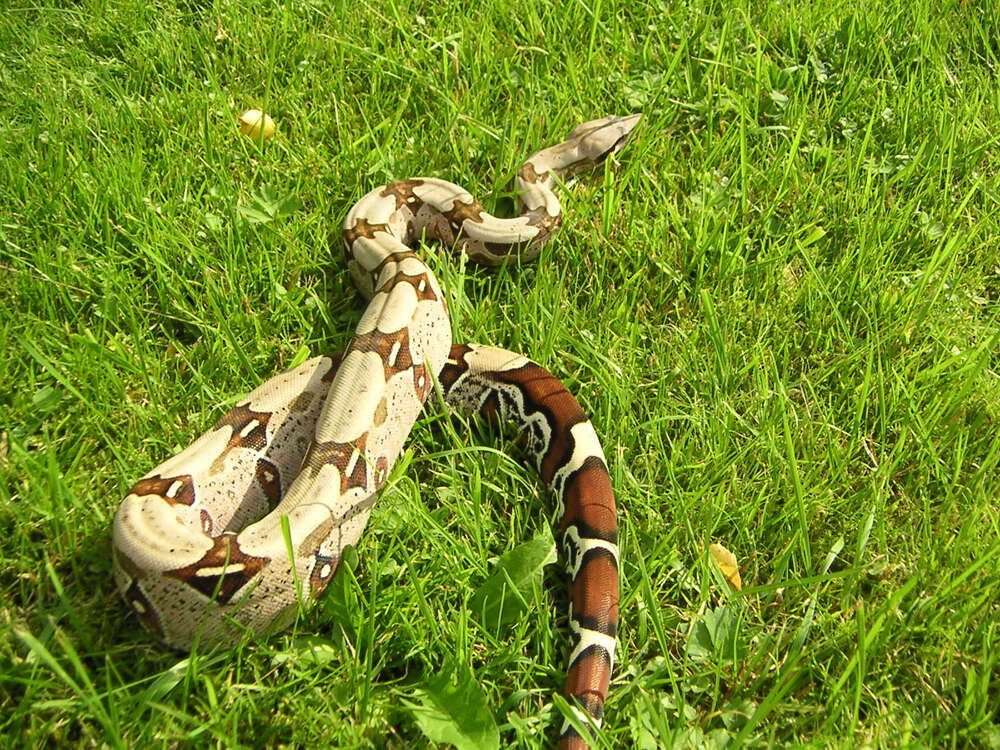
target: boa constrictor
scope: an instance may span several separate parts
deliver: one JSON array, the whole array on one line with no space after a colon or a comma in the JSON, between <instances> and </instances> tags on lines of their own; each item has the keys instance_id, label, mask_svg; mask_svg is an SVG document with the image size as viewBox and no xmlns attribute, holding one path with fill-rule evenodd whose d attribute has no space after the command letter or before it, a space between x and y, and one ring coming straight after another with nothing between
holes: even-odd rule
<instances>
[{"instance_id":1,"label":"boa constrictor","mask_svg":"<svg viewBox=\"0 0 1000 750\"><path fill-rule=\"evenodd\" d=\"M243 631L271 632L289 624L300 606L318 596L329 582L344 548L358 541L380 489L437 378L447 402L465 412L518 424L541 477L553 490L570 582L570 624L575 637L565 689L578 721L599 727L612 669L618 614L618 554L615 502L600 441L576 400L553 375L518 354L480 345L452 346L449 319L436 277L409 246L426 234L484 264L499 265L513 256L532 259L561 220L561 207L552 189L557 178L598 164L623 147L640 116L608 117L580 125L561 143L532 155L517 174L521 214L512 220L492 217L460 186L434 178L400 180L370 192L351 208L343 228L352 278L370 300L349 347L342 354L314 358L258 387L195 442L136 482L117 510L113 532L114 571L118 588L144 625L167 644L182 649L230 642ZM567 719L560 737L560 748L578 750L587 745Z\"/></svg>"}]
</instances>

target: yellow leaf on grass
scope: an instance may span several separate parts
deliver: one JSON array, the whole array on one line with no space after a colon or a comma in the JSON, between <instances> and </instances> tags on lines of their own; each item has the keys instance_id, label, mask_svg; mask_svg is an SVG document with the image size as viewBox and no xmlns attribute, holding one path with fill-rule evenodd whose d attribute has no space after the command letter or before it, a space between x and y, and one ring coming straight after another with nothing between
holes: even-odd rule
<instances>
[{"instance_id":1,"label":"yellow leaf on grass","mask_svg":"<svg viewBox=\"0 0 1000 750\"><path fill-rule=\"evenodd\" d=\"M709 551L721 571L728 582L738 591L742 589L742 583L737 561L735 555L726 548L720 544L715 543L710 545Z\"/></svg>"}]
</instances>

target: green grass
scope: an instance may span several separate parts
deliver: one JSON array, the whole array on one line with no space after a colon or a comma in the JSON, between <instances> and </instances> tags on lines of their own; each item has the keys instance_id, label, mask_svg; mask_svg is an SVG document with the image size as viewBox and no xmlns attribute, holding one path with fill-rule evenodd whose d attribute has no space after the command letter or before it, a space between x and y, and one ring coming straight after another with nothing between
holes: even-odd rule
<instances>
[{"instance_id":1,"label":"green grass","mask_svg":"<svg viewBox=\"0 0 1000 750\"><path fill-rule=\"evenodd\" d=\"M499 636L479 626L467 603L501 556L546 526L551 507L537 482L510 459L429 418L414 430L411 462L376 508L353 571L287 634L186 660L154 644L117 598L110 578L109 533L115 506L131 482L207 428L238 396L302 355L344 346L361 311L336 238L343 215L361 194L391 178L428 174L458 181L498 211L512 209L510 181L524 157L586 118L642 110L644 124L617 164L567 187L565 226L535 265L485 272L433 251L430 260L448 290L456 338L520 349L558 373L579 395L603 439L622 513L623 581L621 648L601 747L1000 747L1000 540L997 469L1000 452L1000 51L992 2L764 2L538 3L153 2L9 3L0 13L0 333L5 355L0 363L0 731L10 746L299 746L402 748L430 746L409 706L444 676L476 680L505 747L537 748L554 738L567 639L560 577L552 567L526 616ZM263 151L238 135L234 117L252 106L277 118L280 134ZM719 541L739 557L745 591L732 595L705 555Z\"/></svg>"}]
</instances>

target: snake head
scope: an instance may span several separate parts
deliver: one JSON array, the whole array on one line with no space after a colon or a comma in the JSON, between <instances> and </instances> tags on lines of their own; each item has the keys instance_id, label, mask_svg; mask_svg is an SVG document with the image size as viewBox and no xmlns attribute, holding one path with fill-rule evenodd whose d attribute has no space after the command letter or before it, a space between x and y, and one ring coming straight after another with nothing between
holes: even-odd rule
<instances>
[{"instance_id":1,"label":"snake head","mask_svg":"<svg viewBox=\"0 0 1000 750\"><path fill-rule=\"evenodd\" d=\"M581 172L591 169L622 149L642 117L640 113L626 116L609 116L589 121L575 127L564 142L543 150L529 158L525 168L530 166L536 179L525 180L530 183L539 179L537 175L555 174L563 179Z\"/></svg>"},{"instance_id":2,"label":"snake head","mask_svg":"<svg viewBox=\"0 0 1000 750\"><path fill-rule=\"evenodd\" d=\"M638 124L643 115L637 113L625 116L613 115L589 121L579 125L571 131L567 138L568 142L577 142L577 146L583 154L596 163L610 155L618 152L623 148L632 132Z\"/></svg>"}]
</instances>

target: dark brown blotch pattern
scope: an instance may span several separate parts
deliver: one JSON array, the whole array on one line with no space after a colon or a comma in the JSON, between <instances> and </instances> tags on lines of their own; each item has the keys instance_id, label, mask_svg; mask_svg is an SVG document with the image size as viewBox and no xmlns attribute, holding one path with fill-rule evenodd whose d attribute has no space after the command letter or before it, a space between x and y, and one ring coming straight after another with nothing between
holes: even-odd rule
<instances>
[{"instance_id":1,"label":"dark brown blotch pattern","mask_svg":"<svg viewBox=\"0 0 1000 750\"><path fill-rule=\"evenodd\" d=\"M404 284L408 284L413 287L418 301L435 301L439 298L435 292L428 274L424 273L417 275L410 275L403 273L398 273L390 279L385 282L378 290L379 292L390 293L397 285Z\"/></svg>"},{"instance_id":2,"label":"dark brown blotch pattern","mask_svg":"<svg viewBox=\"0 0 1000 750\"><path fill-rule=\"evenodd\" d=\"M465 360L465 356L472 350L468 345L457 344L452 346L446 363L439 376L439 381L445 393L447 393L460 377L468 371L468 365Z\"/></svg>"},{"instance_id":3,"label":"dark brown blotch pattern","mask_svg":"<svg viewBox=\"0 0 1000 750\"><path fill-rule=\"evenodd\" d=\"M426 366L421 363L413 364L412 371L413 385L415 394L420 401L426 401L432 386L430 378Z\"/></svg>"},{"instance_id":4,"label":"dark brown blotch pattern","mask_svg":"<svg viewBox=\"0 0 1000 750\"><path fill-rule=\"evenodd\" d=\"M384 187L381 196L386 197L393 196L396 202L396 210L406 206L415 214L423 204L414 192L414 188L423 185L423 180L417 179L403 179L391 182Z\"/></svg>"},{"instance_id":5,"label":"dark brown blotch pattern","mask_svg":"<svg viewBox=\"0 0 1000 750\"><path fill-rule=\"evenodd\" d=\"M124 593L123 596L143 625L148 630L158 639L163 640L165 636L160 618L155 608L145 594L137 580L132 580L128 588Z\"/></svg>"},{"instance_id":6,"label":"dark brown blotch pattern","mask_svg":"<svg viewBox=\"0 0 1000 750\"><path fill-rule=\"evenodd\" d=\"M362 238L373 239L376 232L390 233L388 227L385 223L370 223L363 217L358 217L353 226L345 228L343 232L343 238L347 246L348 252L348 256L351 257L350 248L357 239Z\"/></svg>"},{"instance_id":7,"label":"dark brown blotch pattern","mask_svg":"<svg viewBox=\"0 0 1000 750\"><path fill-rule=\"evenodd\" d=\"M310 574L310 590L313 598L317 597L323 592L330 582L339 562L338 557L324 555L317 552L314 556L314 562L312 570Z\"/></svg>"},{"instance_id":8,"label":"dark brown blotch pattern","mask_svg":"<svg viewBox=\"0 0 1000 750\"><path fill-rule=\"evenodd\" d=\"M530 184L534 184L545 180L549 175L548 171L538 172L533 163L529 161L524 164L518 173L518 177L523 181Z\"/></svg>"},{"instance_id":9,"label":"dark brown blotch pattern","mask_svg":"<svg viewBox=\"0 0 1000 750\"><path fill-rule=\"evenodd\" d=\"M349 351L363 353L375 352L381 359L384 371L384 377L387 382L393 375L409 368L413 365L409 344L409 329L405 327L393 333L384 333L377 330L355 337L350 346ZM393 350L397 343L399 346L394 360L391 360Z\"/></svg>"},{"instance_id":10,"label":"dark brown blotch pattern","mask_svg":"<svg viewBox=\"0 0 1000 750\"><path fill-rule=\"evenodd\" d=\"M392 263L397 264L408 258L416 259L422 263L420 256L412 251L406 251L394 252L389 254L378 264L374 270L375 276L380 276L386 265Z\"/></svg>"},{"instance_id":11,"label":"dark brown blotch pattern","mask_svg":"<svg viewBox=\"0 0 1000 750\"><path fill-rule=\"evenodd\" d=\"M195 589L207 598L213 598L222 605L228 603L236 593L260 572L269 561L269 558L257 557L241 552L235 533L225 532L213 540L213 546L200 560L187 566L164 572L163 575L175 578ZM198 575L200 570L222 568L222 572L206 575Z\"/></svg>"},{"instance_id":12,"label":"dark brown blotch pattern","mask_svg":"<svg viewBox=\"0 0 1000 750\"><path fill-rule=\"evenodd\" d=\"M442 212L442 214L454 230L458 232L466 220L476 223L482 223L484 211L483 207L475 200L465 203L456 199L451 209L447 211Z\"/></svg>"},{"instance_id":13,"label":"dark brown blotch pattern","mask_svg":"<svg viewBox=\"0 0 1000 750\"><path fill-rule=\"evenodd\" d=\"M152 495L161 497L172 505L178 504L192 506L196 498L194 484L191 475L186 474L169 477L162 477L158 476L143 479L136 482L130 490L128 495L145 496ZM180 485L171 496L166 495L177 481Z\"/></svg>"},{"instance_id":14,"label":"dark brown blotch pattern","mask_svg":"<svg viewBox=\"0 0 1000 750\"><path fill-rule=\"evenodd\" d=\"M313 471L318 472L323 466L332 465L338 468L341 478L339 491L341 495L350 489L367 487L368 480L368 466L364 453L367 435L363 435L354 443L320 442L313 442L310 446L303 461L303 468L308 467ZM349 476L346 472L355 452L359 453Z\"/></svg>"},{"instance_id":15,"label":"dark brown blotch pattern","mask_svg":"<svg viewBox=\"0 0 1000 750\"><path fill-rule=\"evenodd\" d=\"M255 468L255 479L267 500L269 512L280 503L282 496L282 489L280 471L276 465L262 456L257 461Z\"/></svg>"},{"instance_id":16,"label":"dark brown blotch pattern","mask_svg":"<svg viewBox=\"0 0 1000 750\"><path fill-rule=\"evenodd\" d=\"M216 423L212 430L217 430L227 427L231 428L232 432L227 446L214 463L220 464L228 452L236 448L244 448L255 451L262 450L267 444L267 425L272 413L253 411L247 403L233 408ZM246 433L242 434L250 425L254 425Z\"/></svg>"}]
</instances>

